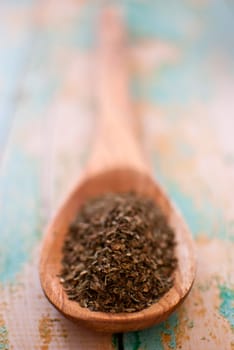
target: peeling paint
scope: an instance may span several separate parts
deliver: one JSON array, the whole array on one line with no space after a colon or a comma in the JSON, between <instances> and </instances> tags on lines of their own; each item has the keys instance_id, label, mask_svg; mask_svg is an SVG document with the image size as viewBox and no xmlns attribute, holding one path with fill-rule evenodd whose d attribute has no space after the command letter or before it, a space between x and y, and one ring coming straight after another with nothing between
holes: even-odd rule
<instances>
[{"instance_id":1,"label":"peeling paint","mask_svg":"<svg viewBox=\"0 0 234 350\"><path fill-rule=\"evenodd\" d=\"M154 159L155 175L165 187L182 212L193 233L197 243L208 247L199 258L206 258L212 247L208 243L216 237L223 253L225 243L234 240L233 199L231 194L233 171L232 108L231 103L233 92L232 80L234 47L232 5L217 1L177 1L170 6L164 2L120 0L128 23L128 27L133 43L144 49L144 56L150 56L144 43L144 39L150 43L159 40L170 48L177 48L176 58L151 65L145 77L142 73L139 83L138 96L143 104L152 105L152 123L148 128L152 154L156 154ZM28 260L33 246L37 243L41 230L41 219L38 210L41 206L40 197L41 155L31 155L32 144L27 138L27 129L33 136L40 133L31 120L42 121L47 113L58 113L50 105L57 83L57 77L61 77L61 85L65 86L64 78L73 64L92 44L94 37L95 16L101 7L98 1L78 2L83 6L72 8L74 1L61 1L60 10L45 2L37 8L44 14L35 16L39 23L38 39L33 42L34 54L29 63L29 73L23 71L24 81L18 97L18 88L14 83L22 74L21 69L31 35L23 35L24 28L33 25L34 18L26 14L31 0L5 3L6 15L0 26L8 28L1 41L0 70L3 81L3 102L0 112L4 119L0 126L0 152L5 145L14 116L15 122L1 172L0 184L1 206L0 231L3 244L0 248L0 281L4 283L4 289L12 281ZM187 313L185 318L181 309L166 322L144 331L123 335L127 350L156 350L191 347L212 347L229 349L230 326L234 325L233 302L233 291L226 281L233 272L229 250L227 256L213 254L221 271L225 265L224 273L220 273L216 283L211 283L214 267L207 266L207 274L202 275L192 291L192 299L186 300L185 306ZM42 350L59 346L59 339L69 337L71 333L69 326L56 328L56 320L45 316L38 323ZM71 79L74 84L68 84L68 90L61 88L55 108L66 111L73 98L79 100L80 106L88 95L81 94L78 99L75 93L78 84L83 88L83 82ZM0 318L0 349L7 350L9 346L8 330L15 342L19 334L16 328L8 329L8 320L17 317L18 303L23 301L19 298L10 312L9 319ZM66 159L82 164L81 159L73 154ZM70 179L69 170L66 175L57 188ZM212 100L216 101L221 93L219 110ZM158 108L164 121L161 125L157 112ZM21 17L19 26L19 6L25 14ZM78 137L83 144L85 136L81 133ZM14 17L8 11L8 5L13 8ZM60 149L56 148L60 158L64 157ZM81 124L79 118L74 117L74 123ZM56 132L58 136L62 135L64 128ZM3 297L8 301L9 296L4 292ZM13 42L11 38L17 34L17 40ZM219 135L219 130L224 126L223 133ZM52 127L59 128L55 122ZM71 169L67 163L65 169ZM156 133L158 126L162 128Z\"/></svg>"},{"instance_id":2,"label":"peeling paint","mask_svg":"<svg viewBox=\"0 0 234 350\"><path fill-rule=\"evenodd\" d=\"M178 183L175 183L170 177L169 179L167 175L160 172L160 167L156 162L155 167L157 172L156 175L157 178L167 190L168 193L180 210L194 237L198 237L204 232L206 237L212 238L216 237L223 240L230 240L231 238L227 231L227 227L225 218L221 209L215 206L209 198L204 198L200 206L198 206L191 196L183 191Z\"/></svg>"},{"instance_id":3,"label":"peeling paint","mask_svg":"<svg viewBox=\"0 0 234 350\"><path fill-rule=\"evenodd\" d=\"M39 320L38 328L40 336L41 341L40 350L48 350L49 348L49 344L50 344L52 340L52 336L53 322L48 315L43 317Z\"/></svg>"},{"instance_id":4,"label":"peeling paint","mask_svg":"<svg viewBox=\"0 0 234 350\"><path fill-rule=\"evenodd\" d=\"M7 350L9 349L8 332L7 328L4 321L3 317L0 314L0 349L3 350Z\"/></svg>"},{"instance_id":5,"label":"peeling paint","mask_svg":"<svg viewBox=\"0 0 234 350\"><path fill-rule=\"evenodd\" d=\"M39 236L40 222L40 215L38 211L39 189L38 169L36 163L20 150L14 149L9 160L4 173L0 180L0 194L2 199L1 208L1 218L0 222L1 240L6 243L0 247L0 281L3 283L14 279L16 275L30 255L32 247Z\"/></svg>"},{"instance_id":6,"label":"peeling paint","mask_svg":"<svg viewBox=\"0 0 234 350\"><path fill-rule=\"evenodd\" d=\"M224 285L220 285L219 288L220 294L220 298L222 301L220 305L219 310L220 314L227 319L230 325L234 332L234 288L231 289Z\"/></svg>"},{"instance_id":7,"label":"peeling paint","mask_svg":"<svg viewBox=\"0 0 234 350\"><path fill-rule=\"evenodd\" d=\"M124 342L126 350L139 350L143 349L152 350L164 350L164 343L171 349L176 349L176 335L175 331L179 323L179 321L176 313L174 313L168 320L158 325L142 331L140 332L136 332L130 333L124 336Z\"/></svg>"}]
</instances>

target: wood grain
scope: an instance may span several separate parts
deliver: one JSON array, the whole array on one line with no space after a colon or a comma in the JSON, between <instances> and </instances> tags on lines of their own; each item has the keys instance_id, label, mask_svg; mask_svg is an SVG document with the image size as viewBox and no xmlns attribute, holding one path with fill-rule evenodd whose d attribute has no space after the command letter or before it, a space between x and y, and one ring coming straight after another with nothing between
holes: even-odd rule
<instances>
[{"instance_id":1,"label":"wood grain","mask_svg":"<svg viewBox=\"0 0 234 350\"><path fill-rule=\"evenodd\" d=\"M154 172L182 212L193 233L197 248L198 268L194 286L183 307L162 324L140 332L124 334L124 350L138 349L229 350L233 348L233 248L233 197L231 189L234 185L233 166L234 147L233 142L233 57L230 49L233 45L233 26L232 5L221 2L178 2L174 8L165 2L143 2L125 0L122 6L132 38L130 67L134 73L131 84L135 98L134 107L144 124L144 140L152 160ZM72 184L76 183L90 150L94 129L92 107L89 103L89 92L93 82L92 57L87 49L92 39L92 31L97 13L93 2L62 1L43 1L11 2L3 0L0 5L1 27L0 55L1 91L0 139L1 149L0 190L1 194L0 229L1 246L0 251L0 343L2 348L25 350L38 349L97 349L98 337L91 347L92 332L84 333L79 327L68 321L49 304L42 294L38 279L37 264L39 239L46 223ZM50 343L45 339L46 330L50 330ZM27 61L23 62L26 51L30 54ZM32 52L27 51L28 44L32 45ZM25 220L18 220L23 211ZM23 77L19 84L18 77Z\"/></svg>"}]
</instances>

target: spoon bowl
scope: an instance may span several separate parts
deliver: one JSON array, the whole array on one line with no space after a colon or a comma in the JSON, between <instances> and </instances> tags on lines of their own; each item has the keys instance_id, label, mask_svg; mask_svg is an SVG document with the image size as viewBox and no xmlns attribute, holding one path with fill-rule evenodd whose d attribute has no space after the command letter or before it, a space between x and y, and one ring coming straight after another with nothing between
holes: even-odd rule
<instances>
[{"instance_id":1,"label":"spoon bowl","mask_svg":"<svg viewBox=\"0 0 234 350\"><path fill-rule=\"evenodd\" d=\"M41 284L46 296L53 305L68 318L72 320L96 331L106 332L110 333L123 332L143 329L166 319L181 303L189 292L192 286L195 272L194 249L192 238L182 218L159 185L148 174L130 169L124 168L104 172L83 180L73 191L58 212L46 233L42 251L40 269ZM59 275L61 271L62 248L67 230L69 225L82 204L90 198L98 196L107 192L115 192L119 193L132 191L152 199L161 209L175 233L176 239L176 254L178 261L178 266L174 274L174 283L172 288L153 305L141 311L130 313L116 313L95 312L80 306L77 302L69 300L60 282Z\"/></svg>"},{"instance_id":2,"label":"spoon bowl","mask_svg":"<svg viewBox=\"0 0 234 350\"><path fill-rule=\"evenodd\" d=\"M100 39L97 60L98 66L96 79L97 83L97 98L99 114L96 144L82 179L75 187L54 218L46 231L41 253L40 270L41 284L45 294L51 303L68 318L84 326L91 328L96 331L111 333L139 330L160 322L166 319L183 301L191 289L195 274L195 265L193 239L182 218L158 183L153 178L143 155L136 132L136 121L133 116L130 99L128 93L128 73L126 64L127 60L124 31L120 18L115 12L107 10L103 15L101 20ZM161 209L175 233L176 243L176 254L178 261L178 265L174 273L174 282L172 288L155 303L151 306L140 311L131 313L114 313L96 312L82 307L75 301L71 301L64 290L59 277L61 271L62 249L69 225L73 220L82 204L89 199L109 192L118 193L130 191L152 199Z\"/></svg>"}]
</instances>

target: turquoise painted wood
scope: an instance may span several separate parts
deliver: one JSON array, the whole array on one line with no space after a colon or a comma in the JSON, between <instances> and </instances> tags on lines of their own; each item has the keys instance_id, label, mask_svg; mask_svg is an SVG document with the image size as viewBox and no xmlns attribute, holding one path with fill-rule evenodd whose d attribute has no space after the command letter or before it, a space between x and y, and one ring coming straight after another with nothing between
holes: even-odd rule
<instances>
[{"instance_id":1,"label":"turquoise painted wood","mask_svg":"<svg viewBox=\"0 0 234 350\"><path fill-rule=\"evenodd\" d=\"M232 191L234 184L234 6L230 1L179 1L169 2L128 0L121 2L131 38L132 48L132 90L137 114L141 116L144 128L146 146L150 154L155 174L180 209L193 233L197 248L198 269L194 288L184 305L164 323L141 332L124 334L124 350L196 349L225 350L234 349L234 256L233 252L234 232L234 201ZM90 103L92 55L90 49L94 40L95 25L101 3L90 1L48 1L22 0L4 1L0 3L0 257L0 349L114 349L110 338L100 337L73 325L52 308L42 294L38 278L37 267L42 231L64 195L80 174L91 145L94 114Z\"/></svg>"}]
</instances>

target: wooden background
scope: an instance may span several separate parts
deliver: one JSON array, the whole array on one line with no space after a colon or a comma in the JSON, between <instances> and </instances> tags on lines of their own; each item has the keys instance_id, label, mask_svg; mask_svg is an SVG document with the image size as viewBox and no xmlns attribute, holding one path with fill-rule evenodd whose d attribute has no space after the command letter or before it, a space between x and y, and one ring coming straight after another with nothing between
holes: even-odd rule
<instances>
[{"instance_id":1,"label":"wooden background","mask_svg":"<svg viewBox=\"0 0 234 350\"><path fill-rule=\"evenodd\" d=\"M141 117L145 138L145 146L152 163L155 174L182 212L194 236L197 248L198 270L194 288L183 306L163 324L140 332L123 334L124 350L159 350L164 349L205 350L227 350L234 349L234 174L234 5L231 0L221 1L216 0L156 1L125 0L115 2L122 6L131 39L132 87L136 116ZM69 349L73 350L117 349L115 337L94 334L74 325L62 317L48 302L41 291L38 275L38 260L41 239L45 225L68 190L79 177L86 159L89 154L94 131L95 113L92 102L92 70L94 65L91 48L94 40L95 27L101 1L61 0L1 0L0 5L0 349L29 350L33 349L48 350Z\"/></svg>"}]
</instances>

